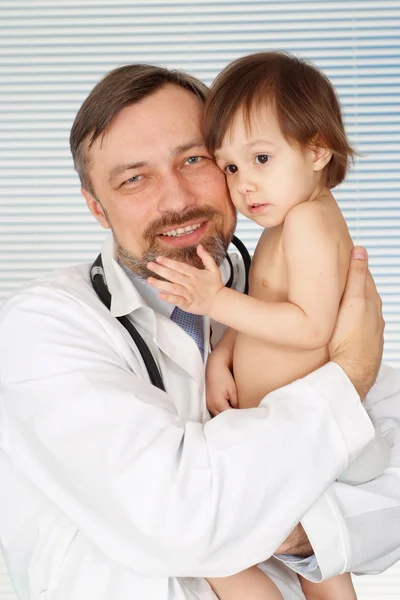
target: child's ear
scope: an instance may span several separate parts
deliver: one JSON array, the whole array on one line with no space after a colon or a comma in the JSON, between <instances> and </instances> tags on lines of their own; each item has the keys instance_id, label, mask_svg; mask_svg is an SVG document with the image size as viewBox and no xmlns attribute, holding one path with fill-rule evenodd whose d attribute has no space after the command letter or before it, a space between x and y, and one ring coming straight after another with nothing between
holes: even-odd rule
<instances>
[{"instance_id":1,"label":"child's ear","mask_svg":"<svg viewBox=\"0 0 400 600\"><path fill-rule=\"evenodd\" d=\"M312 163L314 171L321 171L329 162L333 154L332 150L327 147L323 144L323 140L316 138L314 138L310 144L309 149L312 155Z\"/></svg>"}]
</instances>

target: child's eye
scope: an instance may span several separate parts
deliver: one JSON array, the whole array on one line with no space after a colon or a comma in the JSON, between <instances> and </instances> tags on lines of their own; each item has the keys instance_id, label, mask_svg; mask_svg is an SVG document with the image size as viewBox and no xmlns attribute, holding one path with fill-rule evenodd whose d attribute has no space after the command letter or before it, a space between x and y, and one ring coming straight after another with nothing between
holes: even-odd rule
<instances>
[{"instance_id":1,"label":"child's eye","mask_svg":"<svg viewBox=\"0 0 400 600\"><path fill-rule=\"evenodd\" d=\"M236 165L232 164L230 164L226 166L224 170L226 174L232 174L236 173L238 169Z\"/></svg>"},{"instance_id":2,"label":"child's eye","mask_svg":"<svg viewBox=\"0 0 400 600\"><path fill-rule=\"evenodd\" d=\"M266 164L269 160L270 159L269 155L263 154L258 154L257 156L256 154L255 160L256 164Z\"/></svg>"}]
</instances>

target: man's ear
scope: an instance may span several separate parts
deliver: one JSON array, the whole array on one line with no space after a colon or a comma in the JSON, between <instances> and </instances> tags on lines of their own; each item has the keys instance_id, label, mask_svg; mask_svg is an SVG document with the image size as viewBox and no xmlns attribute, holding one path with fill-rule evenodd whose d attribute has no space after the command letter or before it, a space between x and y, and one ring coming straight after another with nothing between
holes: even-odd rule
<instances>
[{"instance_id":1,"label":"man's ear","mask_svg":"<svg viewBox=\"0 0 400 600\"><path fill-rule=\"evenodd\" d=\"M105 213L99 201L95 198L94 198L92 194L83 188L81 188L81 192L84 198L91 213L96 219L104 229L110 229L110 224L109 224Z\"/></svg>"},{"instance_id":2,"label":"man's ear","mask_svg":"<svg viewBox=\"0 0 400 600\"><path fill-rule=\"evenodd\" d=\"M312 162L313 170L317 172L322 170L329 162L333 154L332 150L327 147L323 144L323 140L317 139L319 138L314 138L310 144L309 149L312 155Z\"/></svg>"}]
</instances>

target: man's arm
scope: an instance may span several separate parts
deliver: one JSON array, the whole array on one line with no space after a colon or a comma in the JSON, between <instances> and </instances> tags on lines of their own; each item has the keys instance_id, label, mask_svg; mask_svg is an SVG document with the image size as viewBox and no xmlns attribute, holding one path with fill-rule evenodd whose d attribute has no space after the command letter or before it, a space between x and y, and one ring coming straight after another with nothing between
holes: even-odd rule
<instances>
[{"instance_id":1,"label":"man's arm","mask_svg":"<svg viewBox=\"0 0 400 600\"><path fill-rule=\"evenodd\" d=\"M227 366L232 367L234 346L237 335L237 331L231 328L227 328L224 333L222 337L218 343L213 350L211 355L208 360L208 363L212 357L218 356L218 360Z\"/></svg>"},{"instance_id":2,"label":"man's arm","mask_svg":"<svg viewBox=\"0 0 400 600\"><path fill-rule=\"evenodd\" d=\"M357 246L353 251L345 292L342 299L334 332L329 344L330 359L341 367L350 379L361 399L363 401L376 380L383 352L384 334L385 323L382 314L382 302L372 277L367 268L367 254L365 249Z\"/></svg>"},{"instance_id":3,"label":"man's arm","mask_svg":"<svg viewBox=\"0 0 400 600\"><path fill-rule=\"evenodd\" d=\"M314 571L295 567L298 572L317 581L345 571L366 572L377 572L388 567L400 558L400 527L398 527L400 511L400 411L400 377L396 371L383 367L376 387L372 388L366 404L375 426L379 428L391 448L392 457L389 469L375 480L355 487L335 482L328 491L322 495L304 517L302 523L280 547L278 553L305 556L312 547L316 554L317 566ZM330 344L331 358L347 373L363 400L375 381L377 364L382 354L384 323L381 312L382 304L372 279L366 268L366 254L363 248L355 248L351 265L345 294L343 298L336 328ZM306 544L309 537L311 544Z\"/></svg>"},{"instance_id":4,"label":"man's arm","mask_svg":"<svg viewBox=\"0 0 400 600\"><path fill-rule=\"evenodd\" d=\"M3 307L0 337L2 448L15 468L70 519L108 558L145 574L160 576L223 576L260 562L272 554L318 497L370 440L374 432L351 385L337 365L325 365L316 376L305 378L268 395L257 409L227 411L209 422L181 421L173 399L133 373L118 350L121 339L120 326L100 304L98 310L60 290L45 287L21 293Z\"/></svg>"},{"instance_id":5,"label":"man's arm","mask_svg":"<svg viewBox=\"0 0 400 600\"><path fill-rule=\"evenodd\" d=\"M299 523L287 538L280 546L277 550L276 554L297 556L300 557L310 557L313 553L313 549L311 545L307 535L301 523Z\"/></svg>"},{"instance_id":6,"label":"man's arm","mask_svg":"<svg viewBox=\"0 0 400 600\"><path fill-rule=\"evenodd\" d=\"M389 466L384 473L372 481L355 486L335 482L305 515L302 522L314 548L318 567L307 576L316 581L347 571L362 574L374 574L385 570L400 559L400 377L397 371L383 365L375 385L368 396L365 404L375 426L379 428L391 450L391 458Z\"/></svg>"}]
</instances>

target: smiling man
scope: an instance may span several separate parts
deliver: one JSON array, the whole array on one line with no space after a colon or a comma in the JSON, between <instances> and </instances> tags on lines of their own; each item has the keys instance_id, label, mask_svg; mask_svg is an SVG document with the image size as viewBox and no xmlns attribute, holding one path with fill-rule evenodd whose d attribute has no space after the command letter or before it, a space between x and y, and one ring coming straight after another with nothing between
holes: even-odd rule
<instances>
[{"instance_id":1,"label":"smiling man","mask_svg":"<svg viewBox=\"0 0 400 600\"><path fill-rule=\"evenodd\" d=\"M71 135L72 150L84 140L82 151L78 153L78 166L83 151L90 166L85 177L90 183L82 192L92 213L104 228L112 228L118 255L127 266L144 278L151 274L145 266L159 254L202 265L195 249L200 241L211 252L218 264L223 261L236 224L236 214L227 192L224 175L216 166L204 145L202 137L202 102L207 88L193 79L188 79L187 86L192 85L192 91L178 85L165 85L141 101L124 107L115 116L113 103L103 96L101 88L85 102L76 119ZM99 119L104 120L112 119L112 127L108 127L106 134L96 128ZM126 95L134 94L129 88ZM144 93L139 88L138 95Z\"/></svg>"},{"instance_id":2,"label":"smiling man","mask_svg":"<svg viewBox=\"0 0 400 600\"><path fill-rule=\"evenodd\" d=\"M360 401L375 381L382 353L383 323L379 296L366 286L367 263L361 248L354 254L344 299L330 347L331 362L309 376L268 395L256 409L228 410L211 420L205 405L204 365L212 344L217 343L223 329L206 318L199 322L160 301L145 282L147 263L159 254L197 264L196 246L200 242L213 254L225 278L243 290L244 268L238 256L224 257L237 221L222 175L202 142L202 105L208 90L192 76L145 65L129 65L108 73L83 103L71 131L71 147L87 206L102 226L113 231L101 249L105 280L112 299L109 311L97 296L90 280L90 265L79 265L53 273L18 292L2 307L0 319L0 369L1 373L0 540L10 573L20 599L95 600L210 600L216 598L205 577L221 577L258 563L274 579L287 600L304 598L293 568L315 580L347 570L379 571L398 559L399 486L398 477L399 432L391 420L400 396L398 375L384 368L366 401L394 451L391 470L372 483L350 488L334 480L373 438L373 427ZM161 373L166 392L153 386L136 344L115 317L126 315L143 337ZM277 550L291 557L270 558Z\"/></svg>"}]
</instances>

